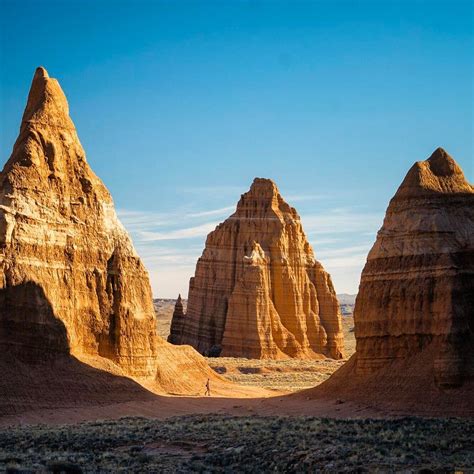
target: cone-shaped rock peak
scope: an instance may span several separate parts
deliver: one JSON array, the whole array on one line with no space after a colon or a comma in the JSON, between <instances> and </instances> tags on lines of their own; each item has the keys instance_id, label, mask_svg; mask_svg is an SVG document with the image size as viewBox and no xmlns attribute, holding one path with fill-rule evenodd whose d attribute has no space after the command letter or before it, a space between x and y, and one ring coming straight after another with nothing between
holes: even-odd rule
<instances>
[{"instance_id":1,"label":"cone-shaped rock peak","mask_svg":"<svg viewBox=\"0 0 474 474\"><path fill-rule=\"evenodd\" d=\"M342 358L343 340L339 307L330 277L316 259L303 231L299 216L282 198L275 183L268 179L256 178L248 192L242 195L235 213L208 235L203 253L197 264L195 275L190 282L188 303L186 315L178 311L173 318L169 341L178 344L191 344L203 354L257 358L311 358L325 354L335 358Z\"/></svg>"},{"instance_id":2,"label":"cone-shaped rock peak","mask_svg":"<svg viewBox=\"0 0 474 474\"><path fill-rule=\"evenodd\" d=\"M409 199L416 196L451 193L471 193L474 188L467 181L461 168L451 156L442 148L437 148L427 160L415 163L409 171L396 194L394 199Z\"/></svg>"},{"instance_id":3,"label":"cone-shaped rock peak","mask_svg":"<svg viewBox=\"0 0 474 474\"><path fill-rule=\"evenodd\" d=\"M297 217L296 211L287 204L283 199L276 184L270 179L262 178L255 178L248 192L242 195L238 203L234 217L243 217L241 216L260 218L269 213L272 215L275 214L275 217L281 217L282 213L290 213Z\"/></svg>"},{"instance_id":4,"label":"cone-shaped rock peak","mask_svg":"<svg viewBox=\"0 0 474 474\"><path fill-rule=\"evenodd\" d=\"M181 294L179 294L175 304L175 310L177 309L182 312L183 312L183 304Z\"/></svg>"},{"instance_id":5,"label":"cone-shaped rock peak","mask_svg":"<svg viewBox=\"0 0 474 474\"><path fill-rule=\"evenodd\" d=\"M105 370L145 379L159 390L187 393L203 386L208 377L218 380L199 354L190 348L174 348L156 335L156 320L148 275L115 211L112 198L102 182L90 169L68 112L67 100L57 81L49 77L45 69L39 67L34 76L20 132L11 156L0 175L0 345L2 353L35 365L67 354ZM188 377L181 378L185 367Z\"/></svg>"},{"instance_id":6,"label":"cone-shaped rock peak","mask_svg":"<svg viewBox=\"0 0 474 474\"><path fill-rule=\"evenodd\" d=\"M52 126L74 129L74 125L69 117L69 108L67 100L57 80L49 77L49 75L44 67L38 67L33 78L28 97L27 105L24 112L22 120L23 124L26 122L43 122Z\"/></svg>"},{"instance_id":7,"label":"cone-shaped rock peak","mask_svg":"<svg viewBox=\"0 0 474 474\"><path fill-rule=\"evenodd\" d=\"M433 173L440 176L445 176L457 173L457 174L462 173L462 171L455 161L442 147L438 147L427 160Z\"/></svg>"},{"instance_id":8,"label":"cone-shaped rock peak","mask_svg":"<svg viewBox=\"0 0 474 474\"><path fill-rule=\"evenodd\" d=\"M277 198L280 194L276 184L270 179L264 178L255 178L249 190L245 195L248 196L258 197L263 200L267 199L271 202L275 198Z\"/></svg>"},{"instance_id":9,"label":"cone-shaped rock peak","mask_svg":"<svg viewBox=\"0 0 474 474\"><path fill-rule=\"evenodd\" d=\"M36 68L34 78L42 78L46 79L49 78L49 75L47 71L44 67L40 66Z\"/></svg>"},{"instance_id":10,"label":"cone-shaped rock peak","mask_svg":"<svg viewBox=\"0 0 474 474\"><path fill-rule=\"evenodd\" d=\"M428 363L439 385L456 385L461 383L464 377L471 377L474 364L474 228L474 187L467 182L459 165L443 149L438 148L428 160L415 163L388 207L385 219L364 268L354 311L357 346L357 370L361 373L371 373L394 361L412 357L415 365L417 355L426 349L433 355Z\"/></svg>"}]
</instances>

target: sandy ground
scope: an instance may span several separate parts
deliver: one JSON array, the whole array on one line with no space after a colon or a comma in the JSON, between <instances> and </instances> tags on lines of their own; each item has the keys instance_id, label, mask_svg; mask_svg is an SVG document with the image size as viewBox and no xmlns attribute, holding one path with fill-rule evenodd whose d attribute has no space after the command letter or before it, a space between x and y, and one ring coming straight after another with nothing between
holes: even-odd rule
<instances>
[{"instance_id":1,"label":"sandy ground","mask_svg":"<svg viewBox=\"0 0 474 474\"><path fill-rule=\"evenodd\" d=\"M417 414L409 405L404 411L398 407L386 407L382 409L370 403L315 396L310 390L293 395L285 395L277 394L273 397L257 398L186 397L170 397L154 395L151 399L131 401L119 403L81 406L33 410L19 414L0 417L0 427L44 424L51 425L74 424L82 422L101 420L115 420L125 417L143 417L163 420L176 416L193 415L197 414L237 416L307 416L340 419L395 419ZM442 416L450 417L449 412L441 412ZM466 415L466 419L473 418L472 413ZM426 416L433 416L428 411Z\"/></svg>"},{"instance_id":2,"label":"sandy ground","mask_svg":"<svg viewBox=\"0 0 474 474\"><path fill-rule=\"evenodd\" d=\"M213 414L237 416L257 415L262 416L308 416L327 417L340 419L383 418L398 417L408 415L408 413L381 411L364 404L347 402L335 399L315 399L309 395L295 398L275 393L275 397L255 398L186 397L177 397L155 396L149 400L141 400L103 405L33 410L20 414L0 417L0 426L31 425L42 424L57 425L99 420L113 420L125 417L137 416L155 419L165 419L175 416L198 414Z\"/></svg>"},{"instance_id":3,"label":"sandy ground","mask_svg":"<svg viewBox=\"0 0 474 474\"><path fill-rule=\"evenodd\" d=\"M308 416L341 419L397 419L413 415L429 417L461 417L474 419L474 382L457 389L442 390L435 386L427 361L433 357L428 353L421 356L420 366L426 370L401 366L395 372L402 370L407 374L406 380L390 381L390 372L359 381L351 371L352 359L330 380L314 388L293 393L274 391L257 387L246 387L251 390L246 393L245 388L237 390L229 398L214 395L210 397L166 396L154 394L126 378L107 380L89 378L93 382L94 392L90 392L90 381L81 399L74 393L65 394L64 387L59 387L59 392L50 394L49 406L37 407L26 405L14 415L6 410L0 420L0 426L36 425L40 424L57 425L99 420L111 420L137 416L161 420L176 416L196 415L255 416ZM28 402L14 397L12 403ZM43 397L45 390L44 385L38 383ZM357 383L363 383L366 390L361 390ZM93 377L85 371L84 376ZM390 393L382 388L389 387ZM363 398L356 395L363 392ZM33 400L38 399L32 394Z\"/></svg>"},{"instance_id":4,"label":"sandy ground","mask_svg":"<svg viewBox=\"0 0 474 474\"><path fill-rule=\"evenodd\" d=\"M363 407L324 402L315 402L305 398L292 401L284 395L317 385L326 379L345 362L326 359L311 361L290 360L268 361L233 358L207 358L208 363L217 373L239 386L230 385L231 391L211 386L211 397L193 396L167 396L151 392L125 378L113 379L109 376L99 377L98 371L91 371L83 364L78 365L74 360L74 373L79 373L85 384L95 386L93 393L84 390L82 398L77 394L67 394L67 386L72 386L73 381L64 382L69 375L69 363L54 377L63 380L64 390L50 393L42 406L35 407L33 402L44 388L43 380L49 375L42 372L33 378L30 395L12 393L9 402L13 407L18 399L23 405L16 415L6 404L0 422L1 426L9 425L47 423L51 424L74 423L98 419L115 419L127 416L139 416L163 419L178 415L190 415L198 413L210 413L243 416L255 413L263 415L288 414L343 417L352 416L378 416L374 411ZM174 304L174 300L161 300L156 306L158 317L158 329L161 336L167 338ZM346 341L346 355L350 356L355 350L352 316L345 316L343 322ZM105 398L100 395L105 392L109 392Z\"/></svg>"},{"instance_id":5,"label":"sandy ground","mask_svg":"<svg viewBox=\"0 0 474 474\"><path fill-rule=\"evenodd\" d=\"M329 359L315 360L263 360L236 358L207 358L208 363L215 371L231 381L244 386L252 386L289 392L294 392L316 386L325 380L336 370L345 363L345 360L334 361Z\"/></svg>"},{"instance_id":6,"label":"sandy ground","mask_svg":"<svg viewBox=\"0 0 474 474\"><path fill-rule=\"evenodd\" d=\"M155 400L141 400L104 405L34 410L22 414L0 417L0 426L29 425L41 424L45 423L49 425L72 424L80 422L99 420L117 419L130 416L137 416L158 419L165 419L175 416L198 414L223 414L237 416L243 416L257 413L261 415L296 415L332 416L337 418L379 416L375 412L347 404L343 407L335 404L330 405L326 402L320 403L305 403L300 400L286 400L280 395L271 400L263 398L241 398L195 397L175 397L155 396Z\"/></svg>"},{"instance_id":7,"label":"sandy ground","mask_svg":"<svg viewBox=\"0 0 474 474\"><path fill-rule=\"evenodd\" d=\"M47 373L38 373L26 392L16 393L14 385L3 391L9 396L0 400L0 427L46 424L51 425L72 424L100 420L115 420L125 417L141 417L162 420L177 416L210 415L246 417L307 416L340 419L393 419L412 415L435 416L455 416L474 417L474 408L469 408L472 394L471 386L467 386L458 392L442 393L432 383L432 374L421 371L420 379L427 401L425 410L414 410L420 405L417 393L412 394L402 386L399 398L403 403L381 406L381 401L354 397L357 386L348 382L354 379L351 373L351 361L328 382L318 386L346 361L333 361L326 359L315 361L262 361L226 358L208 359L214 370L231 381L239 383L240 387L229 385L232 390L228 393L220 392L211 385L212 396L167 396L153 393L130 379L100 372L76 361L69 361L63 370L63 375L53 374L46 386L53 391L45 394L45 380ZM352 328L352 318L345 316L344 321L347 355L354 353L355 343ZM384 380L369 380L371 393L380 392L379 388L384 386ZM335 398L331 386L337 384L340 395ZM79 383L84 392L75 393L70 387L76 387ZM444 400L444 405L436 406L436 399ZM347 394L340 390L341 384L347 388ZM74 364L74 371L68 371L70 364ZM19 369L10 367L11 372L17 373ZM379 399L389 395L381 392ZM59 379L62 386L53 385ZM42 396L43 405L37 403ZM161 328L165 330L166 326L162 321ZM428 365L421 359L421 366ZM426 354L427 361L432 356Z\"/></svg>"},{"instance_id":8,"label":"sandy ground","mask_svg":"<svg viewBox=\"0 0 474 474\"><path fill-rule=\"evenodd\" d=\"M328 416L338 418L351 418L387 416L367 406L334 400L315 400L303 394L295 398L286 396L292 392L317 385L326 379L345 362L326 359L314 361L266 361L230 358L209 358L209 362L214 369L231 381L240 385L223 397L214 391L211 383L211 397L195 396L166 396L148 392L134 382L132 387L126 379L114 380L90 379L96 386L94 393L84 393L83 400L76 400L76 395L72 394L58 402L54 409L46 406L36 409L27 406L19 413L0 417L0 426L6 426L43 423L52 424L75 423L101 419L116 419L128 416L141 416L149 418L165 419L173 416L199 414L216 414L238 416L257 414L265 416L284 415ZM352 317L344 317L344 325L347 341L347 352L354 352L355 344L352 330ZM85 371L82 377L96 377L95 371L92 375L82 364L80 370ZM43 388L42 380L47 375L42 373L38 375L38 390ZM106 399L101 396L106 391L112 391L114 395ZM49 398L54 400L55 396L54 392Z\"/></svg>"},{"instance_id":9,"label":"sandy ground","mask_svg":"<svg viewBox=\"0 0 474 474\"><path fill-rule=\"evenodd\" d=\"M243 386L277 390L283 392L294 392L316 386L324 381L345 363L355 351L355 338L353 330L354 325L352 315L348 312L343 318L343 326L345 342L345 359L337 361L332 359L311 360L311 361L294 359L277 361L239 358L207 358L208 364L218 373L230 381ZM166 339L168 335L174 306L174 300L155 300L155 307L157 314L159 334Z\"/></svg>"}]
</instances>

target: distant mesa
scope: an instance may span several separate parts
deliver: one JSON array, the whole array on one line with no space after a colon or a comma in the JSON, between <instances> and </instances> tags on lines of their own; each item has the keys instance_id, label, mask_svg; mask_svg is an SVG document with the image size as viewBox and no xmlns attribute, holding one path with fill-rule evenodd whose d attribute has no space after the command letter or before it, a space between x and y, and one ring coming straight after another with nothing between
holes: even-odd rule
<instances>
[{"instance_id":1,"label":"distant mesa","mask_svg":"<svg viewBox=\"0 0 474 474\"><path fill-rule=\"evenodd\" d=\"M29 364L38 364L67 354L101 368L150 382L157 390L187 393L200 391L208 377L220 380L206 365L203 358L189 347L173 347L156 335L156 321L148 275L125 230L117 218L110 193L90 168L69 113L67 100L56 79L50 78L45 68L38 68L34 76L19 134L11 155L0 175L0 344L3 357L8 356Z\"/></svg>"},{"instance_id":2,"label":"distant mesa","mask_svg":"<svg viewBox=\"0 0 474 474\"><path fill-rule=\"evenodd\" d=\"M235 212L207 236L205 248L197 263L195 275L190 281L187 311L183 313L181 304L177 303L168 340L175 344L190 344L204 355L256 358L315 358L324 355L337 359L343 358L343 340L340 309L330 276L314 257L313 251L306 238L297 212L284 201L274 182L268 179L256 178L248 192L242 195Z\"/></svg>"}]
</instances>

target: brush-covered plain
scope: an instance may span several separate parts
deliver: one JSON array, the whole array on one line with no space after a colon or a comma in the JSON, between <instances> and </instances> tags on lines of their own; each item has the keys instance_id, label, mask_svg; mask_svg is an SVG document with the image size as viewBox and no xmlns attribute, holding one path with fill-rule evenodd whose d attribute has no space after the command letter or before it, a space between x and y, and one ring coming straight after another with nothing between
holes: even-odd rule
<instances>
[{"instance_id":1,"label":"brush-covered plain","mask_svg":"<svg viewBox=\"0 0 474 474\"><path fill-rule=\"evenodd\" d=\"M419 472L454 472L474 469L474 420L410 418L390 419L364 419L342 420L306 417L238 417L211 415L174 417L165 421L140 418L124 418L114 421L105 421L53 427L41 425L10 428L0 430L0 469L12 472L64 471L71 472L260 472L264 471L281 472L335 471L368 472L388 471Z\"/></svg>"}]
</instances>

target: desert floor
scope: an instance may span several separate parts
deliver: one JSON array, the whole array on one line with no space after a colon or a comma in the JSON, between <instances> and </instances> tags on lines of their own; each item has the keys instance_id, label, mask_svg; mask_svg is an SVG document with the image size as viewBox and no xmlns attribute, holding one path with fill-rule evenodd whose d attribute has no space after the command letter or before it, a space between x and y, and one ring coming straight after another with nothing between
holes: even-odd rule
<instances>
[{"instance_id":1,"label":"desert floor","mask_svg":"<svg viewBox=\"0 0 474 474\"><path fill-rule=\"evenodd\" d=\"M255 390L256 396L248 398L155 396L112 404L66 406L19 413L0 418L0 471L13 472L139 472L304 472L312 471L369 472L465 472L474 470L474 419L413 417L395 410L380 410L373 406L352 401L312 396L312 392L289 393L318 385L345 362L321 359L316 361L260 361L231 358L208 358L210 365L225 378ZM167 337L173 304L164 302L158 310L160 335ZM352 316L344 316L347 357L355 351Z\"/></svg>"},{"instance_id":2,"label":"desert floor","mask_svg":"<svg viewBox=\"0 0 474 474\"><path fill-rule=\"evenodd\" d=\"M310 360L264 360L237 358L207 358L208 363L215 371L229 380L243 386L253 386L285 392L294 392L315 386L323 382L334 372L345 363L348 358L355 352L355 339L353 329L353 318L351 314L345 314L343 318L343 324L345 343L345 359L337 361L332 359ZM168 337L174 305L174 300L154 300L158 319L158 332L164 339Z\"/></svg>"}]
</instances>

